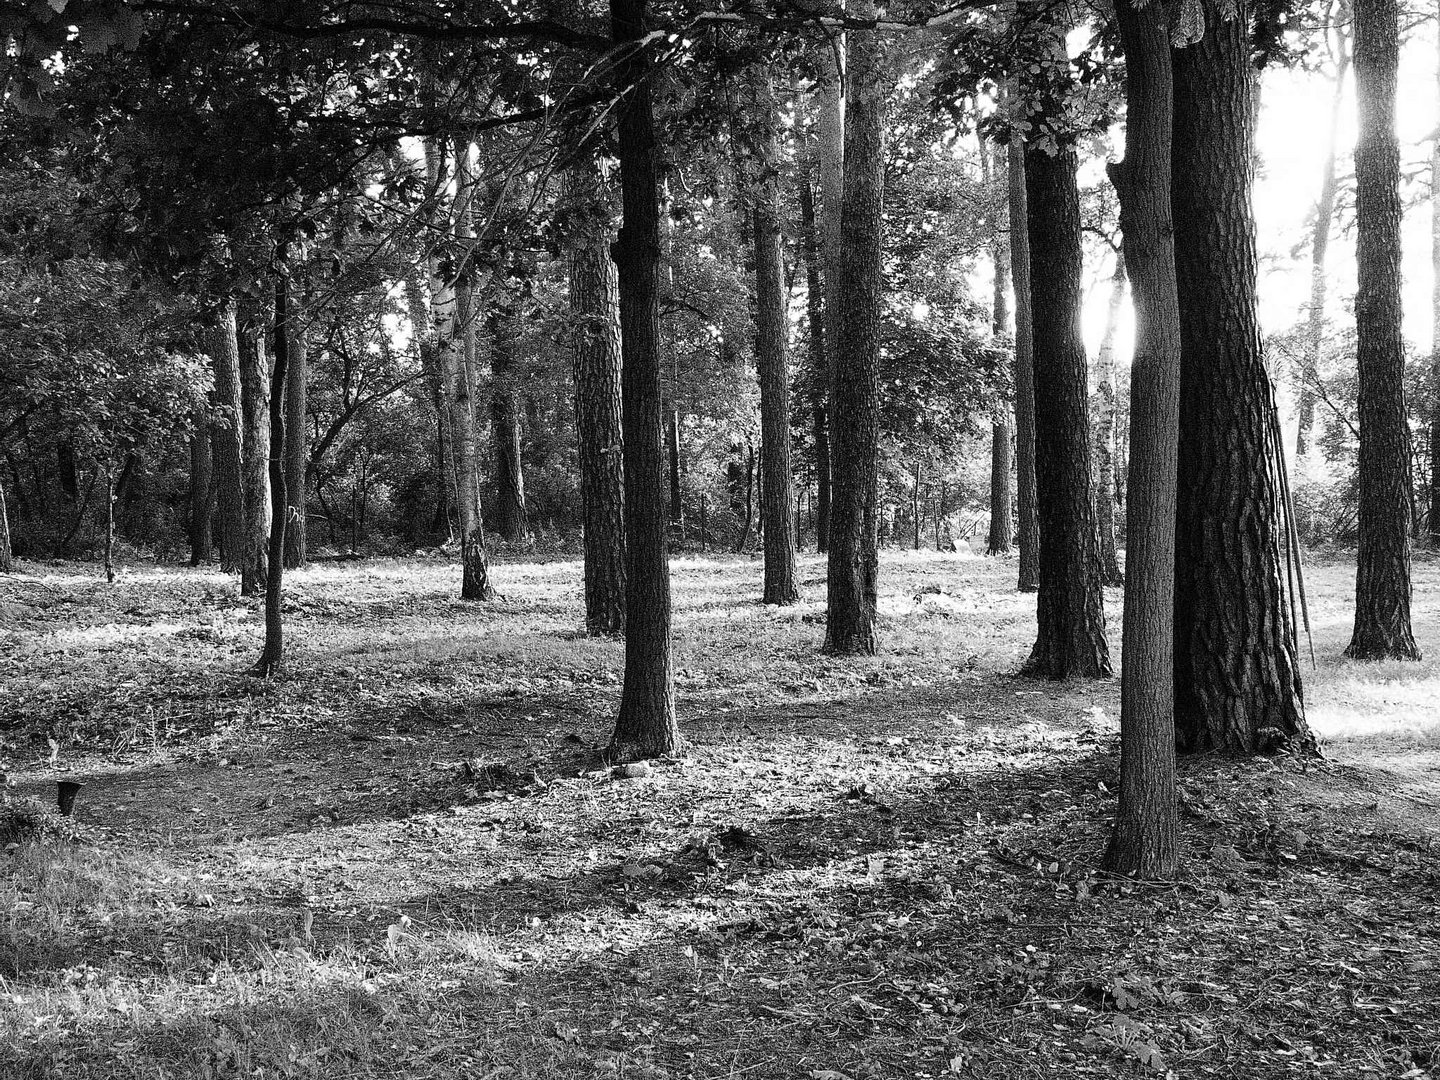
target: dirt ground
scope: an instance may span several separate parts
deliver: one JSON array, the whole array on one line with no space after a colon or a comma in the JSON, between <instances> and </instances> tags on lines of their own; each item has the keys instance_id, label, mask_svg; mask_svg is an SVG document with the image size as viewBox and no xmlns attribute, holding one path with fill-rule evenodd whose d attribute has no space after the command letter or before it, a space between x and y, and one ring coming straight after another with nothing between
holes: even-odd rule
<instances>
[{"instance_id":1,"label":"dirt ground","mask_svg":"<svg viewBox=\"0 0 1440 1080\"><path fill-rule=\"evenodd\" d=\"M81 779L79 842L15 843L0 859L0 1075L7 1077L719 1077L1430 1076L1440 1067L1440 862L1440 564L1417 560L1415 622L1424 662L1359 666L1342 660L1353 571L1340 559L1310 568L1318 670L1306 672L1308 707L1326 758L1182 762L1184 869L1177 882L1147 886L1096 874L1116 787L1117 683L1048 685L1013 678L1033 634L1033 598L1013 592L1013 562L907 552L888 556L882 571L882 655L861 661L822 658L824 563L804 557L805 603L786 610L757 605L759 562L733 558L675 560L677 694L688 754L619 780L599 760L618 700L622 645L583 637L577 563L498 564L498 602L460 604L452 565L432 560L317 566L287 577L288 673L266 682L241 673L259 652L260 617L220 573L132 566L110 587L87 566L29 566L0 584L0 706L10 798L53 800L56 778ZM1107 592L1112 642L1118 652L1118 591Z\"/></svg>"}]
</instances>

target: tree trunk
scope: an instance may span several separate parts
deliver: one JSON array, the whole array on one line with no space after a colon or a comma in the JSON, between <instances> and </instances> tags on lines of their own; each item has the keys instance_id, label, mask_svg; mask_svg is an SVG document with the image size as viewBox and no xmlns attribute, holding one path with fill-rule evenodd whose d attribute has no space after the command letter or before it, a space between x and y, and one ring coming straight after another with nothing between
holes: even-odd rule
<instances>
[{"instance_id":1,"label":"tree trunk","mask_svg":"<svg viewBox=\"0 0 1440 1080\"><path fill-rule=\"evenodd\" d=\"M662 412L665 419L665 444L668 469L668 521L676 530L678 538L683 539L684 527L684 511L681 480L680 426L679 413L668 399L662 402Z\"/></svg>"},{"instance_id":2,"label":"tree trunk","mask_svg":"<svg viewBox=\"0 0 1440 1080\"><path fill-rule=\"evenodd\" d=\"M922 468L921 463L917 461L914 468L912 495L912 521L914 532L913 550L920 551L922 544Z\"/></svg>"},{"instance_id":3,"label":"tree trunk","mask_svg":"<svg viewBox=\"0 0 1440 1080\"><path fill-rule=\"evenodd\" d=\"M1354 631L1345 655L1357 659L1420 659L1411 628L1410 530L1411 520L1410 446L1404 387L1405 361L1402 334L1401 275L1401 205L1399 195L1399 152L1394 120L1398 58L1398 6L1395 0L1354 0L1354 58L1359 126L1355 157L1357 193L1356 217L1358 286L1355 304L1358 367L1359 457L1358 564Z\"/></svg>"},{"instance_id":4,"label":"tree trunk","mask_svg":"<svg viewBox=\"0 0 1440 1080\"><path fill-rule=\"evenodd\" d=\"M793 517L794 495L791 456L790 391L787 353L788 319L781 230L776 102L768 75L756 69L750 73L756 150L751 156L752 234L755 267L756 321L755 355L760 392L761 461L763 472L761 508L764 558L762 603L788 606L799 599L796 571L796 543Z\"/></svg>"},{"instance_id":5,"label":"tree trunk","mask_svg":"<svg viewBox=\"0 0 1440 1080\"><path fill-rule=\"evenodd\" d=\"M1082 259L1075 148L1063 145L1054 153L1027 146L1025 160L1028 237L1030 250L1035 402L1035 453L1039 535L1038 636L1024 673L1038 678L1105 677L1111 673L1104 619L1091 479L1086 354L1080 331Z\"/></svg>"},{"instance_id":6,"label":"tree trunk","mask_svg":"<svg viewBox=\"0 0 1440 1080\"><path fill-rule=\"evenodd\" d=\"M495 461L496 496L495 517L497 530L507 543L522 544L529 540L530 534L524 482L520 414L521 397L515 343L514 315L507 302L497 301L490 317L492 391L490 405Z\"/></svg>"},{"instance_id":7,"label":"tree trunk","mask_svg":"<svg viewBox=\"0 0 1440 1080\"><path fill-rule=\"evenodd\" d=\"M115 533L115 510L116 492L111 461L107 459L104 465L106 488L105 535L103 553L103 565L107 582L113 583L115 579L115 570L113 556Z\"/></svg>"},{"instance_id":8,"label":"tree trunk","mask_svg":"<svg viewBox=\"0 0 1440 1080\"><path fill-rule=\"evenodd\" d=\"M1169 31L1161 5L1137 6L1135 0L1119 0L1117 14L1126 60L1126 159L1109 170L1120 198L1124 253L1134 284L1136 340L1131 372L1131 440L1129 518L1123 635L1120 802L1105 859L1106 869L1147 879L1172 878L1178 864L1175 759L1173 640L1177 470L1181 344L1170 197L1172 126L1172 74Z\"/></svg>"},{"instance_id":9,"label":"tree trunk","mask_svg":"<svg viewBox=\"0 0 1440 1080\"><path fill-rule=\"evenodd\" d=\"M1216 0L1206 0L1204 38L1173 53L1175 102L1172 156L1172 202L1182 347L1176 574L1175 649L1177 745L1183 750L1261 751L1287 743L1309 746L1293 632L1284 607L1275 455L1269 450L1274 396L1263 359L1256 313L1256 250L1251 188L1255 75L1250 60L1248 3L1235 18L1221 18Z\"/></svg>"},{"instance_id":10,"label":"tree trunk","mask_svg":"<svg viewBox=\"0 0 1440 1080\"><path fill-rule=\"evenodd\" d=\"M1329 237L1335 211L1337 184L1337 135L1342 105L1345 79L1350 63L1345 32L1341 30L1328 135L1328 147L1322 170L1322 183L1312 230L1311 265L1311 291L1298 400L1297 458L1306 454L1313 424L1319 375L1318 366L1324 335L1324 316L1327 288L1326 261Z\"/></svg>"},{"instance_id":11,"label":"tree trunk","mask_svg":"<svg viewBox=\"0 0 1440 1080\"><path fill-rule=\"evenodd\" d=\"M239 304L237 333L242 413L242 487L244 492L245 532L241 569L241 596L253 596L263 593L268 568L266 550L270 524L267 452L270 444L268 369L264 338L268 321L267 305L261 301L247 300Z\"/></svg>"},{"instance_id":12,"label":"tree trunk","mask_svg":"<svg viewBox=\"0 0 1440 1080\"><path fill-rule=\"evenodd\" d=\"M202 411L196 418L196 427L190 438L189 511L188 534L191 551L189 565L194 567L211 561L213 544L212 533L212 496L214 491L210 437Z\"/></svg>"},{"instance_id":13,"label":"tree trunk","mask_svg":"<svg viewBox=\"0 0 1440 1080\"><path fill-rule=\"evenodd\" d=\"M244 563L246 523L242 470L243 448L243 422L235 302L227 299L220 307L214 325L207 330L208 348L212 363L214 383L210 429L211 454L214 471L222 569L231 572L239 571Z\"/></svg>"},{"instance_id":14,"label":"tree trunk","mask_svg":"<svg viewBox=\"0 0 1440 1080\"><path fill-rule=\"evenodd\" d=\"M613 249L619 278L622 355L622 401L626 547L626 658L621 703L609 749L616 758L643 758L675 753L682 747L676 720L671 642L671 595L666 543L666 518L658 315L660 247L658 153L652 100L654 64L648 43L646 0L611 0L612 36L622 52L615 71L619 91L617 148L621 175L623 222Z\"/></svg>"},{"instance_id":15,"label":"tree trunk","mask_svg":"<svg viewBox=\"0 0 1440 1080\"><path fill-rule=\"evenodd\" d=\"M1430 460L1428 531L1431 544L1440 548L1440 132L1432 142L1431 170L1432 192L1432 335L1429 444ZM1440 84L1440 66L1437 66L1437 84ZM1440 97L1440 85L1437 85L1437 97Z\"/></svg>"},{"instance_id":16,"label":"tree trunk","mask_svg":"<svg viewBox=\"0 0 1440 1080\"><path fill-rule=\"evenodd\" d=\"M836 327L831 389L833 467L830 544L827 573L828 612L825 651L841 655L874 655L876 648L879 428L878 362L881 320L885 113L888 95L884 49L879 32L851 32L846 43L846 105L837 296L833 304ZM858 0L852 12L858 19L874 16L872 0Z\"/></svg>"},{"instance_id":17,"label":"tree trunk","mask_svg":"<svg viewBox=\"0 0 1440 1080\"><path fill-rule=\"evenodd\" d=\"M289 278L281 276L276 278L273 332L273 361L269 393L268 469L271 492L268 568L265 590L265 638L261 654L251 673L265 678L280 671L283 657L282 582L285 565L286 536L290 507L287 484L286 429L286 400L289 383L287 377L292 342L298 337L290 328L291 299ZM284 265L283 256L276 261Z\"/></svg>"},{"instance_id":18,"label":"tree trunk","mask_svg":"<svg viewBox=\"0 0 1440 1080\"><path fill-rule=\"evenodd\" d=\"M1115 519L1115 434L1116 422L1115 359L1115 340L1126 287L1126 261L1117 254L1105 329L1097 355L1096 428L1093 449L1096 465L1096 505L1102 578L1106 585L1122 585L1123 577L1118 563ZM1167 61L1167 89L1170 81ZM1167 131L1171 124L1167 118Z\"/></svg>"},{"instance_id":19,"label":"tree trunk","mask_svg":"<svg viewBox=\"0 0 1440 1080\"><path fill-rule=\"evenodd\" d=\"M436 354L436 341L425 299L424 285L417 274L406 280L407 307L422 370L431 391L431 399L436 419L436 456L435 465L439 494L437 511L444 523L442 535L453 541L457 516L456 501L456 475L450 419L444 378Z\"/></svg>"},{"instance_id":20,"label":"tree trunk","mask_svg":"<svg viewBox=\"0 0 1440 1080\"><path fill-rule=\"evenodd\" d=\"M286 432L284 465L287 500L287 518L284 549L284 565L288 570L303 567L307 561L307 487L309 455L309 440L305 437L308 408L308 346L303 325L293 299L288 308L289 320L284 329L285 344L287 351L287 380L285 390L285 424Z\"/></svg>"},{"instance_id":21,"label":"tree trunk","mask_svg":"<svg viewBox=\"0 0 1440 1080\"><path fill-rule=\"evenodd\" d=\"M8 573L13 571L13 556L7 510L3 483L0 483L0 573Z\"/></svg>"},{"instance_id":22,"label":"tree trunk","mask_svg":"<svg viewBox=\"0 0 1440 1080\"><path fill-rule=\"evenodd\" d=\"M583 526L584 564L587 632L593 635L622 633L625 620L625 558L621 370L617 279L603 224L599 169L588 157L571 168L566 177L570 198L587 211L583 220L594 223L575 242L570 253L569 292L572 316L571 339L575 386L575 410Z\"/></svg>"},{"instance_id":23,"label":"tree trunk","mask_svg":"<svg viewBox=\"0 0 1440 1080\"><path fill-rule=\"evenodd\" d=\"M1022 591L1035 591L1039 583L1040 524L1037 507L1036 452L1036 408L1033 354L1034 342L1031 290L1031 256L1027 226L1028 214L1025 146L1018 136L1012 136L1008 149L1009 178L1008 205L1010 224L1011 267L1015 301L1015 408L1019 567L1017 588Z\"/></svg>"},{"instance_id":24,"label":"tree trunk","mask_svg":"<svg viewBox=\"0 0 1440 1080\"><path fill-rule=\"evenodd\" d=\"M801 214L801 254L805 264L807 291L806 315L809 331L809 368L806 387L811 406L816 480L815 524L817 552L827 552L831 493L831 455L828 416L828 372L826 324L815 205L808 160L808 138L800 136L803 158L799 181L799 198Z\"/></svg>"},{"instance_id":25,"label":"tree trunk","mask_svg":"<svg viewBox=\"0 0 1440 1080\"><path fill-rule=\"evenodd\" d=\"M987 556L1009 555L1014 544L1013 496L1011 478L1013 468L1011 403L1002 399L996 403L992 426L992 451ZM992 310L992 335L997 339L1005 337L1010 331L1009 293L1011 286L1011 250L1004 237L998 234L990 250L993 269ZM994 184L998 170L995 166L996 150L982 140L980 144L985 181ZM936 550L940 549L938 513L936 527Z\"/></svg>"}]
</instances>

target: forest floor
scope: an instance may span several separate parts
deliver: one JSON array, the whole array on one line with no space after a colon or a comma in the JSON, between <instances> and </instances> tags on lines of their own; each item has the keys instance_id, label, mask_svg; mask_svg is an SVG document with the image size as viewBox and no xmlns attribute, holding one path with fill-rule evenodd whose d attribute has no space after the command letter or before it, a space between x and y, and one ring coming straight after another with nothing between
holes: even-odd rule
<instances>
[{"instance_id":1,"label":"forest floor","mask_svg":"<svg viewBox=\"0 0 1440 1080\"><path fill-rule=\"evenodd\" d=\"M690 753L618 780L599 762L618 698L622 645L583 637L577 563L497 564L498 601L461 605L453 565L425 560L328 564L287 576L289 672L268 682L242 674L259 650L259 614L220 573L134 566L107 586L91 566L27 564L0 584L0 708L14 824L26 794L53 801L56 779L80 779L78 840L12 843L0 855L0 1074L9 1080L168 1077L774 1079L778 1078L1142 1076L1209 1077L1432 1077L1440 1065L1440 562L1417 556L1415 622L1423 663L1362 665L1344 661L1353 571L1340 561L1310 570L1319 671L1306 670L1307 694L1325 758L1182 762L1183 871L1173 884L1139 884L1095 872L1115 803L1118 684L1037 684L1012 677L1033 636L1033 597L1013 592L1014 562L898 552L882 565L882 655L862 661L822 658L824 564L803 558L804 604L783 610L758 606L759 562L745 558L675 560L678 710ZM1118 591L1109 592L1111 638L1118 650Z\"/></svg>"}]
</instances>

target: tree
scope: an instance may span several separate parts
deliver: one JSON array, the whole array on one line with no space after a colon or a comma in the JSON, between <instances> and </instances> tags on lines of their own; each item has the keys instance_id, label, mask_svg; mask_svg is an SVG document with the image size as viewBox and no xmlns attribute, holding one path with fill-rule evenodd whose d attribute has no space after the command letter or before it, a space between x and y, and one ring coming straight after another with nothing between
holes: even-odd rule
<instances>
[{"instance_id":1,"label":"tree","mask_svg":"<svg viewBox=\"0 0 1440 1080\"><path fill-rule=\"evenodd\" d=\"M816 372L826 403L826 449L830 460L823 466L827 482L822 495L825 525L823 546L817 541L817 550L827 553L832 530L835 476L834 403L831 394L837 362L842 295L840 258L841 244L841 214L844 186L845 102L838 58L845 45L843 36L820 42L817 59L816 120L816 171L820 200L817 235L822 271L824 324L820 335L824 351L824 364Z\"/></svg>"},{"instance_id":2,"label":"tree","mask_svg":"<svg viewBox=\"0 0 1440 1080\"><path fill-rule=\"evenodd\" d=\"M509 299L496 297L487 320L491 345L491 379L490 411L494 453L496 496L494 511L497 531L506 542L513 544L525 543L530 535L522 457L520 371L515 349L516 317Z\"/></svg>"},{"instance_id":3,"label":"tree","mask_svg":"<svg viewBox=\"0 0 1440 1080\"><path fill-rule=\"evenodd\" d=\"M847 35L843 171L837 284L835 348L830 387L833 461L831 514L827 576L828 609L825 651L841 655L869 655L876 651L879 404L878 374L881 314L883 205L885 149L886 63L880 33L855 31ZM853 11L857 18L873 17L875 8L868 0L860 0Z\"/></svg>"},{"instance_id":4,"label":"tree","mask_svg":"<svg viewBox=\"0 0 1440 1080\"><path fill-rule=\"evenodd\" d=\"M268 366L264 339L269 318L265 304L253 298L240 300L237 310L237 338L239 362L242 436L242 489L244 493L245 529L241 569L241 595L248 596L263 593L267 572L267 547L270 528L268 473L268 452L270 441Z\"/></svg>"},{"instance_id":5,"label":"tree","mask_svg":"<svg viewBox=\"0 0 1440 1080\"><path fill-rule=\"evenodd\" d=\"M1097 386L1096 395L1096 420L1093 454L1096 465L1096 510L1103 582L1108 585L1122 585L1123 577L1118 562L1115 520L1115 428L1116 424L1115 341L1127 282L1124 257L1117 251L1105 326L1096 358Z\"/></svg>"},{"instance_id":6,"label":"tree","mask_svg":"<svg viewBox=\"0 0 1440 1080\"><path fill-rule=\"evenodd\" d=\"M286 350L285 425L285 456L284 465L287 501L287 518L284 547L284 565L286 569L302 568L307 563L307 494L310 446L306 433L309 376L308 345L303 314L292 301L283 331ZM283 332L277 327L277 336Z\"/></svg>"},{"instance_id":7,"label":"tree","mask_svg":"<svg viewBox=\"0 0 1440 1080\"><path fill-rule=\"evenodd\" d=\"M1249 753L1312 743L1304 718L1294 635L1284 607L1276 455L1272 441L1273 393L1263 359L1256 309L1256 246L1251 184L1255 75L1251 64L1250 5L1242 2L1233 17L1224 17L1219 0L1205 0L1203 38L1174 53L1174 134L1172 148L1172 204L1182 343L1176 565L1175 661L1177 746L1186 751L1214 749Z\"/></svg>"},{"instance_id":8,"label":"tree","mask_svg":"<svg viewBox=\"0 0 1440 1080\"><path fill-rule=\"evenodd\" d=\"M273 342L269 392L268 473L270 488L270 525L267 575L265 585L265 637L261 654L251 673L265 678L280 671L283 658L282 584L285 560L285 538L289 513L286 467L286 398L290 345L294 332L291 325L290 282L288 272L282 271L275 279L274 316L272 326ZM283 267L285 258L283 247L276 262Z\"/></svg>"},{"instance_id":9,"label":"tree","mask_svg":"<svg viewBox=\"0 0 1440 1080\"><path fill-rule=\"evenodd\" d=\"M1031 291L1031 262L1028 232L1024 225L1028 219L1025 147L1022 136L1012 131L1008 145L1008 210L1010 224L1011 272L1015 297L1015 346L1014 373L1016 436L1017 538L1019 550L1018 589L1031 592L1038 588L1040 529L1037 509L1035 440L1036 434L1035 391L1033 358L1034 338Z\"/></svg>"},{"instance_id":10,"label":"tree","mask_svg":"<svg viewBox=\"0 0 1440 1080\"><path fill-rule=\"evenodd\" d=\"M3 484L0 484L0 573L8 573L13 571L13 558L8 514L5 502L5 495Z\"/></svg>"},{"instance_id":11,"label":"tree","mask_svg":"<svg viewBox=\"0 0 1440 1080\"><path fill-rule=\"evenodd\" d=\"M1173 623L1181 338L1171 210L1172 76L1169 29L1163 4L1120 0L1116 10L1126 63L1126 143L1124 160L1109 170L1120 199L1124 251L1135 293L1136 341L1131 373L1131 450L1129 474L1129 532L1123 640L1120 803L1104 862L1108 869L1149 879L1173 877L1178 857L1175 786Z\"/></svg>"},{"instance_id":12,"label":"tree","mask_svg":"<svg viewBox=\"0 0 1440 1080\"><path fill-rule=\"evenodd\" d=\"M658 158L652 92L653 62L645 0L611 0L612 30L619 56L614 68L619 92L617 146L621 175L622 223L613 251L618 274L622 357L622 413L626 539L626 598L625 667L622 696L609 753L618 759L652 757L678 752L682 744L675 716L673 664L671 654L671 595L667 554L658 315L660 243Z\"/></svg>"},{"instance_id":13,"label":"tree","mask_svg":"<svg viewBox=\"0 0 1440 1080\"><path fill-rule=\"evenodd\" d=\"M1431 383L1430 402L1431 413L1429 435L1430 474L1428 509L1428 531L1432 545L1440 546L1440 131L1437 132L1432 144L1431 161L1432 229L1432 344L1430 368ZM1437 65L1437 90L1440 90L1440 65Z\"/></svg>"},{"instance_id":14,"label":"tree","mask_svg":"<svg viewBox=\"0 0 1440 1080\"><path fill-rule=\"evenodd\" d=\"M205 427L203 413L197 413L195 429L190 438L189 512L188 531L191 550L190 563L192 567L210 562L213 548L212 513L214 487L210 437Z\"/></svg>"},{"instance_id":15,"label":"tree","mask_svg":"<svg viewBox=\"0 0 1440 1080\"><path fill-rule=\"evenodd\" d=\"M1420 659L1411 629L1410 532L1411 519L1410 448L1404 388L1400 256L1399 151L1394 122L1398 51L1398 7L1395 0L1354 0L1354 59L1359 125L1355 157L1358 288L1355 305L1359 385L1359 477L1358 562L1354 632L1345 654L1356 659Z\"/></svg>"},{"instance_id":16,"label":"tree","mask_svg":"<svg viewBox=\"0 0 1440 1080\"><path fill-rule=\"evenodd\" d=\"M242 478L243 438L239 360L235 303L226 299L219 306L204 334L212 366L213 387L209 431L215 484L222 568L230 572L240 571L245 561L246 537L245 491Z\"/></svg>"},{"instance_id":17,"label":"tree","mask_svg":"<svg viewBox=\"0 0 1440 1080\"><path fill-rule=\"evenodd\" d=\"M986 555L996 556L1010 553L1014 542L1013 499L1011 482L1014 437L1010 402L1002 401L996 404L991 436L990 517ZM992 313L992 334L998 340L1010 331L1009 292L1011 285L1011 252L1007 239L999 229L990 250L993 270ZM982 138L980 145L982 171L988 187L996 182L995 154Z\"/></svg>"},{"instance_id":18,"label":"tree","mask_svg":"<svg viewBox=\"0 0 1440 1080\"><path fill-rule=\"evenodd\" d=\"M806 280L806 316L808 332L808 369L805 373L804 382L812 414L813 449L816 478L815 519L817 553L828 551L831 492L831 456L828 407L828 342L825 302L821 274L821 260L817 216L812 181L808 134L800 133L799 138L801 165L798 187L801 216L801 255L804 261Z\"/></svg>"}]
</instances>

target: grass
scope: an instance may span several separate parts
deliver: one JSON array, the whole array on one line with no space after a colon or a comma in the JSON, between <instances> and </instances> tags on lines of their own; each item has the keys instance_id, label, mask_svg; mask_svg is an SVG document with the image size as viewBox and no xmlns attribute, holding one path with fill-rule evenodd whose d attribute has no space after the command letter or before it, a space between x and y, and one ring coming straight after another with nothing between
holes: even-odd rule
<instances>
[{"instance_id":1,"label":"grass","mask_svg":"<svg viewBox=\"0 0 1440 1080\"><path fill-rule=\"evenodd\" d=\"M803 559L806 602L787 610L758 605L759 564L742 558L675 559L677 693L691 755L628 781L596 766L619 694L620 643L583 638L577 563L497 565L501 600L477 607L454 600L455 568L430 559L312 568L288 577L289 673L266 683L241 674L259 648L260 620L221 574L131 567L113 587L73 568L23 567L0 610L0 690L15 797L52 798L56 776L83 776L77 840L13 841L0 860L0 1076L29 1077L593 1077L618 1078L1162 1076L1430 1076L1440 1058L1440 937L1434 918L1440 628L1440 566L1417 560L1415 616L1424 663L1365 666L1344 661L1350 569L1337 563L1309 569L1319 670L1305 673L1310 709L1327 761L1185 761L1182 770L1185 869L1177 882L1152 887L1096 874L1115 791L1117 684L1035 684L1012 679L1033 633L1033 599L1012 591L1013 563L909 552L888 555L882 572L882 656L853 662L821 658L823 563ZM538 771L544 787L467 781L466 760ZM1106 595L1116 644L1118 592Z\"/></svg>"}]
</instances>

